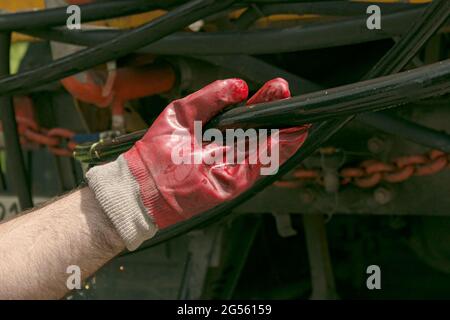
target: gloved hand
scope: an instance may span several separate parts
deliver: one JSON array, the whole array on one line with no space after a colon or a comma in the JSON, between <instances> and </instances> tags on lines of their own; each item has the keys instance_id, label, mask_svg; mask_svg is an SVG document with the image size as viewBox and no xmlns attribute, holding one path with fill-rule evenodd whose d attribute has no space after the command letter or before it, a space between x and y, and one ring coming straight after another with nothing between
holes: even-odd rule
<instances>
[{"instance_id":1,"label":"gloved hand","mask_svg":"<svg viewBox=\"0 0 450 320\"><path fill-rule=\"evenodd\" d=\"M265 149L279 151L279 164L283 163L298 150L306 139L308 126L280 130L278 134L273 134L259 142L258 150L246 150L244 160L237 163L226 162L225 154L236 147L223 145L215 141L211 143L197 142L194 136L194 121L201 121L204 125L225 107L243 102L248 98L248 86L244 81L237 78L217 81L182 99L175 101L168 105L141 140L137 142L133 148L113 162L93 168L86 174L88 182L105 212L110 218L129 249L134 250L144 241L154 236L158 229L162 229L212 208L225 201L230 200L249 188L261 175L261 171L268 163L250 161L251 157ZM290 94L287 81L277 78L266 83L246 104L252 104L288 98ZM201 159L190 163L175 164L174 157L182 155L183 159ZM234 161L238 157L235 151Z\"/></svg>"}]
</instances>

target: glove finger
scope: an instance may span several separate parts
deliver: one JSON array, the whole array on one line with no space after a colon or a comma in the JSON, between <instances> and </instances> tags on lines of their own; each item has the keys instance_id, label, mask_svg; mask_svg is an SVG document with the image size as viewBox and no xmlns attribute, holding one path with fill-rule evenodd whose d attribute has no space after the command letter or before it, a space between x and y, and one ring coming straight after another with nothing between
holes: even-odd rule
<instances>
[{"instance_id":1,"label":"glove finger","mask_svg":"<svg viewBox=\"0 0 450 320\"><path fill-rule=\"evenodd\" d=\"M271 135L268 140L259 142L258 155L252 155L258 157L259 166L254 166L252 170L259 170L263 167L273 169L273 175L278 171L278 167L291 157L301 146L307 138L309 125L290 128L282 129L276 134ZM282 78L276 78L265 83L261 88L253 97L248 100L247 105L251 105L283 99L290 98L291 95L288 82ZM271 170L265 170L265 174L270 174Z\"/></svg>"},{"instance_id":2,"label":"glove finger","mask_svg":"<svg viewBox=\"0 0 450 320\"><path fill-rule=\"evenodd\" d=\"M252 178L255 179L261 175L273 175L277 173L281 165L298 151L308 137L308 126L278 130L274 130L271 132L269 137L260 137L261 140L258 143L257 151L252 151L248 156L246 160L247 164L245 166L247 171L246 176L254 177Z\"/></svg>"},{"instance_id":3,"label":"glove finger","mask_svg":"<svg viewBox=\"0 0 450 320\"><path fill-rule=\"evenodd\" d=\"M295 153L301 146L307 137L307 126L280 130L269 137L260 136L258 140L256 140L257 146L250 147L246 142L246 151L244 162L239 161L234 165L215 165L210 172L211 176L211 181L215 181L216 189L224 191L225 189L229 193L239 193L251 186L261 175L270 175L278 172L279 166ZM288 98L290 97L289 85L284 79L276 78L266 83L247 103L247 105L255 104ZM234 149L235 153L234 160L237 160L236 154L238 151L235 145ZM228 146L227 152L233 147Z\"/></svg>"},{"instance_id":4,"label":"glove finger","mask_svg":"<svg viewBox=\"0 0 450 320\"><path fill-rule=\"evenodd\" d=\"M291 97L291 95L288 82L282 78L276 78L267 82L247 101L247 105L252 105L267 102L289 98Z\"/></svg>"},{"instance_id":5,"label":"glove finger","mask_svg":"<svg viewBox=\"0 0 450 320\"><path fill-rule=\"evenodd\" d=\"M310 125L306 125L304 126L284 129L280 130L278 140L276 136L271 137L271 144L275 145L278 144L279 155L279 159L280 165L287 161L290 157L294 155L303 144L306 140L308 136L308 130L310 127Z\"/></svg>"},{"instance_id":6,"label":"glove finger","mask_svg":"<svg viewBox=\"0 0 450 320\"><path fill-rule=\"evenodd\" d=\"M245 163L239 163L234 167L227 167L227 174L223 176L228 176L240 177L240 185L248 185L260 175L266 175L275 174L278 170L279 166L283 163L297 151L307 138L307 126L298 127L278 130L273 136L267 137L259 136L257 146L250 147L252 144L246 141L244 150L246 150L245 159ZM288 82L281 78L276 78L267 82L248 100L247 105L251 105L288 98L291 96ZM220 168L216 168L216 173L220 172ZM238 153L237 147L233 149Z\"/></svg>"},{"instance_id":7,"label":"glove finger","mask_svg":"<svg viewBox=\"0 0 450 320\"><path fill-rule=\"evenodd\" d=\"M204 124L207 122L220 112L223 108L240 103L246 100L248 96L248 87L245 81L240 79L235 78L233 79L219 80L214 82L198 91L182 99L175 101L168 107L174 111L174 112L179 124L191 132L194 127L194 121L200 121Z\"/></svg>"}]
</instances>

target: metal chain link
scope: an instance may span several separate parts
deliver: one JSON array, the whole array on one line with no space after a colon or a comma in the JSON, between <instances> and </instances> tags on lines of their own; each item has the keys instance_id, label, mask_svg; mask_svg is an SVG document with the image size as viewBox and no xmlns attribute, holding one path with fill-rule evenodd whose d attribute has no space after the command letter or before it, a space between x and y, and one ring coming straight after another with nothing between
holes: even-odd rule
<instances>
[{"instance_id":1,"label":"metal chain link","mask_svg":"<svg viewBox=\"0 0 450 320\"><path fill-rule=\"evenodd\" d=\"M352 184L360 188L370 188L374 187L382 182L393 183L399 183L407 180L414 176L426 176L435 174L442 171L450 166L450 155L438 150L432 150L425 154L405 156L396 158L389 162L385 162L373 159L363 161L358 165L354 167L345 167L339 171L340 185L347 185ZM308 182L324 185L323 173L321 169L314 169L298 168L293 173L293 179L279 181L275 183L276 186L284 188L296 188Z\"/></svg>"},{"instance_id":2,"label":"metal chain link","mask_svg":"<svg viewBox=\"0 0 450 320\"><path fill-rule=\"evenodd\" d=\"M69 129L59 128L48 129L42 128L34 121L28 118L18 116L16 119L18 124L18 128L20 139L22 144L35 144L48 147L49 151L58 156L71 157L77 144L73 139L75 135L75 133Z\"/></svg>"}]
</instances>

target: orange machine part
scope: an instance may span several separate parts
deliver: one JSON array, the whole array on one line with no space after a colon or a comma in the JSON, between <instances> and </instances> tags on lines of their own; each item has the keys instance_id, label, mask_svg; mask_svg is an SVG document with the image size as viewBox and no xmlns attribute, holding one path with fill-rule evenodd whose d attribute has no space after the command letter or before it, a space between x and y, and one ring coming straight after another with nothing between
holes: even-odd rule
<instances>
[{"instance_id":1,"label":"orange machine part","mask_svg":"<svg viewBox=\"0 0 450 320\"><path fill-rule=\"evenodd\" d=\"M176 80L176 76L172 67L167 63L141 67L134 67L120 68L110 73L108 81L103 85L94 82L89 70L86 75L87 77L87 82L82 82L75 76L66 78L61 81L64 87L76 98L86 103L94 104L99 107L104 107L113 106L113 114L121 114L123 110L123 106L127 101L166 92L172 89Z\"/></svg>"}]
</instances>

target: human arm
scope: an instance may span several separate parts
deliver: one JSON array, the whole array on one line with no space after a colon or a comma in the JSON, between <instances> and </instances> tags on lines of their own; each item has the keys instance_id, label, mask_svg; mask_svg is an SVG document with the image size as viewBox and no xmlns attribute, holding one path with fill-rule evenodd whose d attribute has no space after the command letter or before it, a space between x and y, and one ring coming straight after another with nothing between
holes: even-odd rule
<instances>
[{"instance_id":1,"label":"human arm","mask_svg":"<svg viewBox=\"0 0 450 320\"><path fill-rule=\"evenodd\" d=\"M70 265L80 266L82 279L86 279L126 247L109 220L100 207L91 190L86 187L75 191L49 204L0 225L0 299L58 299L63 297L68 291L66 284L69 274L65 273Z\"/></svg>"},{"instance_id":2,"label":"human arm","mask_svg":"<svg viewBox=\"0 0 450 320\"><path fill-rule=\"evenodd\" d=\"M224 108L247 101L248 89L246 82L239 79L219 80L182 99L174 101L164 110L145 135L132 149L114 161L91 169L87 174L88 188L84 188L50 204L0 226L0 282L5 284L0 290L0 298L60 298L66 293L67 266L80 265L84 279L90 275L125 248L135 250L144 241L151 238L160 230L199 214L235 197L252 186L267 166L258 156L261 151L276 150L277 164L281 164L296 152L306 139L308 126L281 130L275 134L258 138L258 149L244 151L242 159L231 163L222 157L230 151L239 149L235 144L223 145L217 142L197 141L194 130L196 121L205 124ZM277 78L265 84L246 104L253 104L291 97L286 80ZM173 157L178 155L177 150L190 158L202 160L197 163L176 163Z\"/></svg>"}]
</instances>

